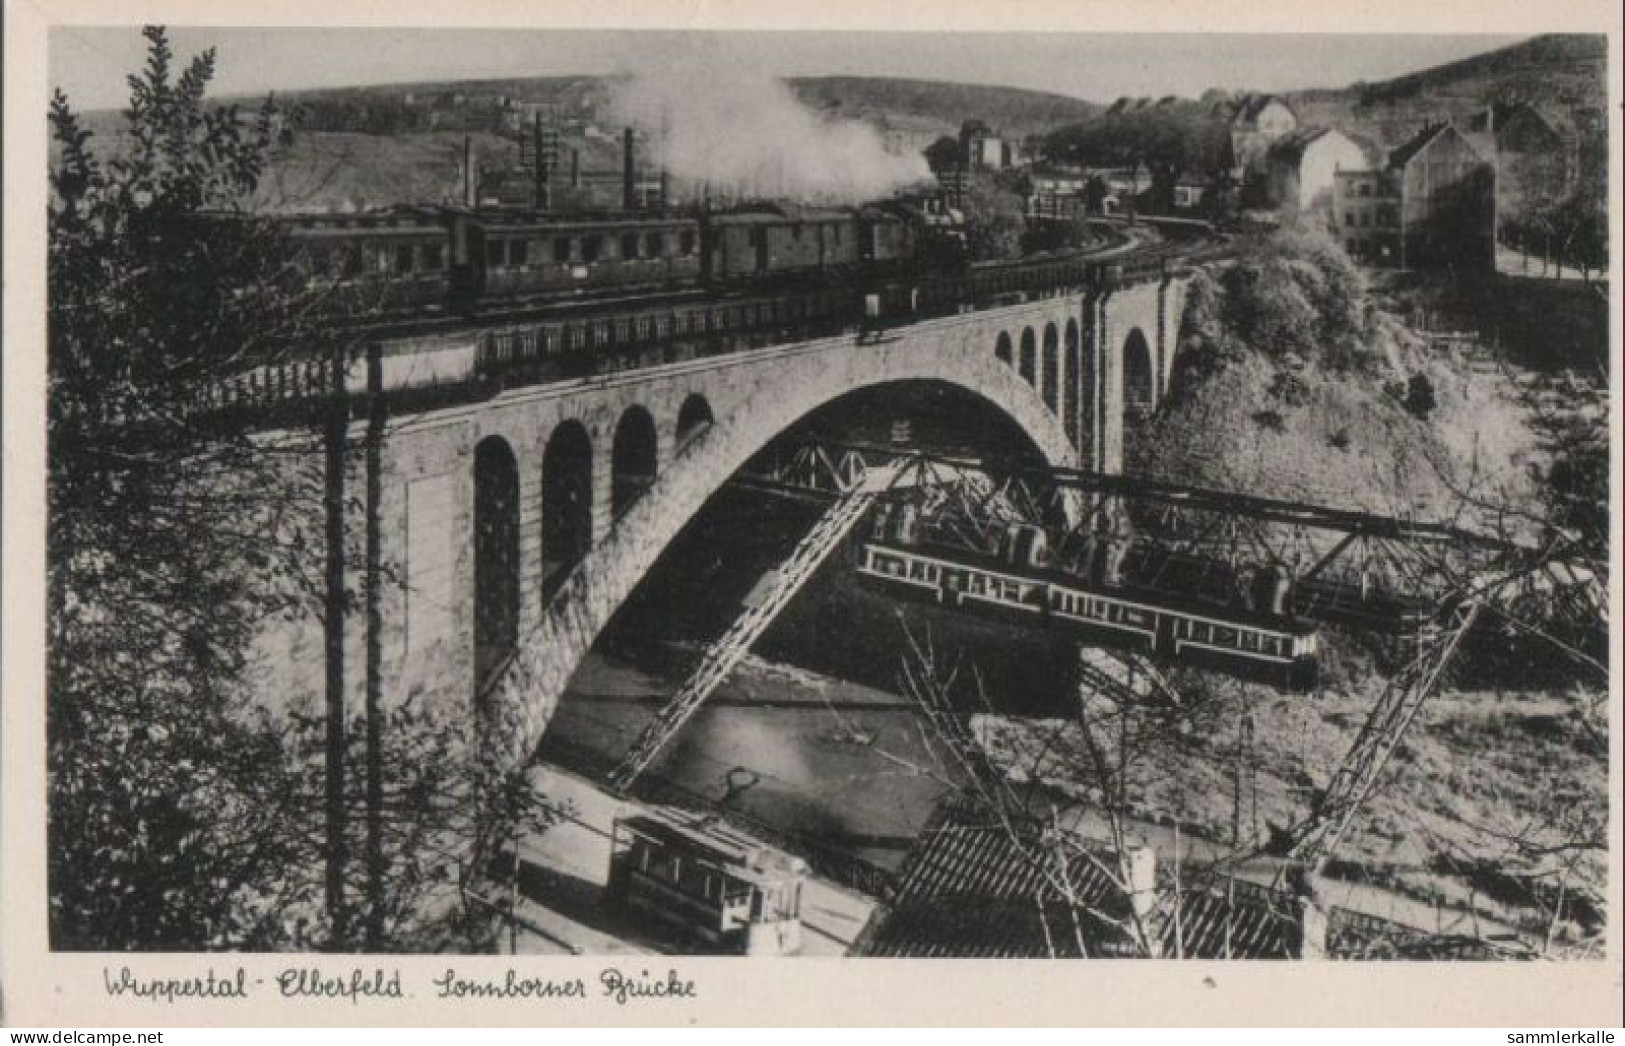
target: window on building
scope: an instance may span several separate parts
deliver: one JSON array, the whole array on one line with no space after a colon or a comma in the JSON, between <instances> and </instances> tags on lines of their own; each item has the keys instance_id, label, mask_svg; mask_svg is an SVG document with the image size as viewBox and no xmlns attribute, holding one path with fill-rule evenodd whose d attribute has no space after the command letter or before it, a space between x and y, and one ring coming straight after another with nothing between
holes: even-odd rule
<instances>
[{"instance_id":1,"label":"window on building","mask_svg":"<svg viewBox=\"0 0 1625 1046\"><path fill-rule=\"evenodd\" d=\"M680 250L683 255L687 256L695 253L697 242L697 238L695 233L691 231L683 231L680 236Z\"/></svg>"},{"instance_id":2,"label":"window on building","mask_svg":"<svg viewBox=\"0 0 1625 1046\"><path fill-rule=\"evenodd\" d=\"M639 258L639 235L634 232L623 233L620 239L620 256L624 259L633 260Z\"/></svg>"},{"instance_id":3,"label":"window on building","mask_svg":"<svg viewBox=\"0 0 1625 1046\"><path fill-rule=\"evenodd\" d=\"M1370 197L1372 190L1372 186L1368 183L1361 182L1358 187L1358 195L1362 197Z\"/></svg>"},{"instance_id":4,"label":"window on building","mask_svg":"<svg viewBox=\"0 0 1625 1046\"><path fill-rule=\"evenodd\" d=\"M590 263L598 260L602 252L602 237L598 235L590 235L583 237L581 245L581 254L583 261Z\"/></svg>"},{"instance_id":5,"label":"window on building","mask_svg":"<svg viewBox=\"0 0 1625 1046\"><path fill-rule=\"evenodd\" d=\"M650 258L659 258L665 255L665 239L662 233L655 232L645 235L644 256Z\"/></svg>"},{"instance_id":6,"label":"window on building","mask_svg":"<svg viewBox=\"0 0 1625 1046\"><path fill-rule=\"evenodd\" d=\"M528 263L528 241L516 239L509 241L508 261L511 266L522 266Z\"/></svg>"},{"instance_id":7,"label":"window on building","mask_svg":"<svg viewBox=\"0 0 1625 1046\"><path fill-rule=\"evenodd\" d=\"M1345 225L1351 227L1356 226L1356 220L1353 212L1347 212L1345 215Z\"/></svg>"},{"instance_id":8,"label":"window on building","mask_svg":"<svg viewBox=\"0 0 1625 1046\"><path fill-rule=\"evenodd\" d=\"M394 252L392 269L395 275L402 275L409 274L413 269L413 247L409 245L398 245Z\"/></svg>"},{"instance_id":9,"label":"window on building","mask_svg":"<svg viewBox=\"0 0 1625 1046\"><path fill-rule=\"evenodd\" d=\"M558 237L553 240L553 260L557 263L562 264L570 262L572 251L572 240L567 237Z\"/></svg>"},{"instance_id":10,"label":"window on building","mask_svg":"<svg viewBox=\"0 0 1625 1046\"><path fill-rule=\"evenodd\" d=\"M486 260L487 266L492 268L501 267L505 264L506 254L506 246L504 240L487 240L486 247Z\"/></svg>"},{"instance_id":11,"label":"window on building","mask_svg":"<svg viewBox=\"0 0 1625 1046\"><path fill-rule=\"evenodd\" d=\"M341 248L340 272L344 278L355 278L362 274L364 261L360 248L354 245Z\"/></svg>"},{"instance_id":12,"label":"window on building","mask_svg":"<svg viewBox=\"0 0 1625 1046\"><path fill-rule=\"evenodd\" d=\"M436 271L443 268L443 258L441 244L426 244L422 246L422 269Z\"/></svg>"}]
</instances>

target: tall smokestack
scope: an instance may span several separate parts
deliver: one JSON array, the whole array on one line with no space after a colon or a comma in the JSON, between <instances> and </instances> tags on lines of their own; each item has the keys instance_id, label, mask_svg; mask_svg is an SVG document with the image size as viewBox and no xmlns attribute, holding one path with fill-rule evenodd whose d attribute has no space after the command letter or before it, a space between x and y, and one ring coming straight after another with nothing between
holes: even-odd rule
<instances>
[{"instance_id":1,"label":"tall smokestack","mask_svg":"<svg viewBox=\"0 0 1625 1046\"><path fill-rule=\"evenodd\" d=\"M477 205L477 175L472 137L465 135L463 146L463 168L464 182L463 189L464 205L471 209Z\"/></svg>"},{"instance_id":2,"label":"tall smokestack","mask_svg":"<svg viewBox=\"0 0 1625 1046\"><path fill-rule=\"evenodd\" d=\"M667 208L670 197L669 173L669 148L670 118L669 107L662 107L659 147L659 209L664 212Z\"/></svg>"},{"instance_id":3,"label":"tall smokestack","mask_svg":"<svg viewBox=\"0 0 1625 1046\"><path fill-rule=\"evenodd\" d=\"M635 130L628 126L623 133L623 209L629 211L636 210L636 173L635 150Z\"/></svg>"},{"instance_id":4,"label":"tall smokestack","mask_svg":"<svg viewBox=\"0 0 1625 1046\"><path fill-rule=\"evenodd\" d=\"M542 111L536 111L533 123L533 151L535 183L534 204L537 210L545 211L551 208L551 158L549 150L551 144L544 133Z\"/></svg>"},{"instance_id":5,"label":"tall smokestack","mask_svg":"<svg viewBox=\"0 0 1625 1046\"><path fill-rule=\"evenodd\" d=\"M570 169L569 184L572 189L579 189L581 184L580 177L580 151L578 147L572 147L570 151Z\"/></svg>"}]
</instances>

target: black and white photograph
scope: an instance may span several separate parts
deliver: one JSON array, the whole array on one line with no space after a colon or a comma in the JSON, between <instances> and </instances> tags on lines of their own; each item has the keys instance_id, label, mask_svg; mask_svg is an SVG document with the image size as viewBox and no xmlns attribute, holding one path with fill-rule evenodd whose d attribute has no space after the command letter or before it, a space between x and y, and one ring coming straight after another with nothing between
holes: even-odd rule
<instances>
[{"instance_id":1,"label":"black and white photograph","mask_svg":"<svg viewBox=\"0 0 1625 1046\"><path fill-rule=\"evenodd\" d=\"M491 957L599 957L670 991L683 957L910 959L1604 964L1613 930L1611 659L1613 293L1610 42L1607 32L1496 33L1462 18L1459 33L1054 31L1013 23L1000 32L54 24L46 50L41 441L43 779L43 931L50 954L257 953ZM493 979L446 962L442 997L497 992Z\"/></svg>"}]
</instances>

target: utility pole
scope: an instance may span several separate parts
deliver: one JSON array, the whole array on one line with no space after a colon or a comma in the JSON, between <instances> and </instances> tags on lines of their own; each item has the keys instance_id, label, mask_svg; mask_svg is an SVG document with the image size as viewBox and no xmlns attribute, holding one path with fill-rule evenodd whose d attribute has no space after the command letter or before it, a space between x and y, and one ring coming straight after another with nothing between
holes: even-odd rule
<instances>
[{"instance_id":1,"label":"utility pole","mask_svg":"<svg viewBox=\"0 0 1625 1046\"><path fill-rule=\"evenodd\" d=\"M336 338L330 359L331 385L324 434L325 468L324 498L326 557L324 604L325 712L325 847L326 851L325 906L330 922L329 950L340 951L349 947L344 885L348 853L345 832L346 706L345 693L345 480L349 419L347 383L347 348L344 340Z\"/></svg>"},{"instance_id":2,"label":"utility pole","mask_svg":"<svg viewBox=\"0 0 1625 1046\"><path fill-rule=\"evenodd\" d=\"M369 902L366 933L368 951L382 951L385 933L386 867L384 844L382 661L382 566L380 508L382 488L382 439L387 417L382 387L380 346L375 343L368 346L367 377L367 425L364 438L365 472L365 680L366 772L366 855Z\"/></svg>"}]
</instances>

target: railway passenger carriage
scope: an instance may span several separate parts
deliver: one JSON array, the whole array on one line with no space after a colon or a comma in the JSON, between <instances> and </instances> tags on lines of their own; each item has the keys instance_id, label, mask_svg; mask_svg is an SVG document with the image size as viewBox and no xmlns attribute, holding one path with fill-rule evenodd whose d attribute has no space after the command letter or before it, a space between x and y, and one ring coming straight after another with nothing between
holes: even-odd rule
<instances>
[{"instance_id":1,"label":"railway passenger carriage","mask_svg":"<svg viewBox=\"0 0 1625 1046\"><path fill-rule=\"evenodd\" d=\"M335 311L370 311L412 308L435 309L445 306L450 293L454 259L446 221L431 212L412 210L348 216L304 216L291 220L286 230L312 289L331 294Z\"/></svg>"},{"instance_id":2,"label":"railway passenger carriage","mask_svg":"<svg viewBox=\"0 0 1625 1046\"><path fill-rule=\"evenodd\" d=\"M629 215L560 217L525 213L480 212L454 219L466 293L478 297L522 296L605 288L655 288L695 282L701 274L700 224L692 218Z\"/></svg>"}]
</instances>

